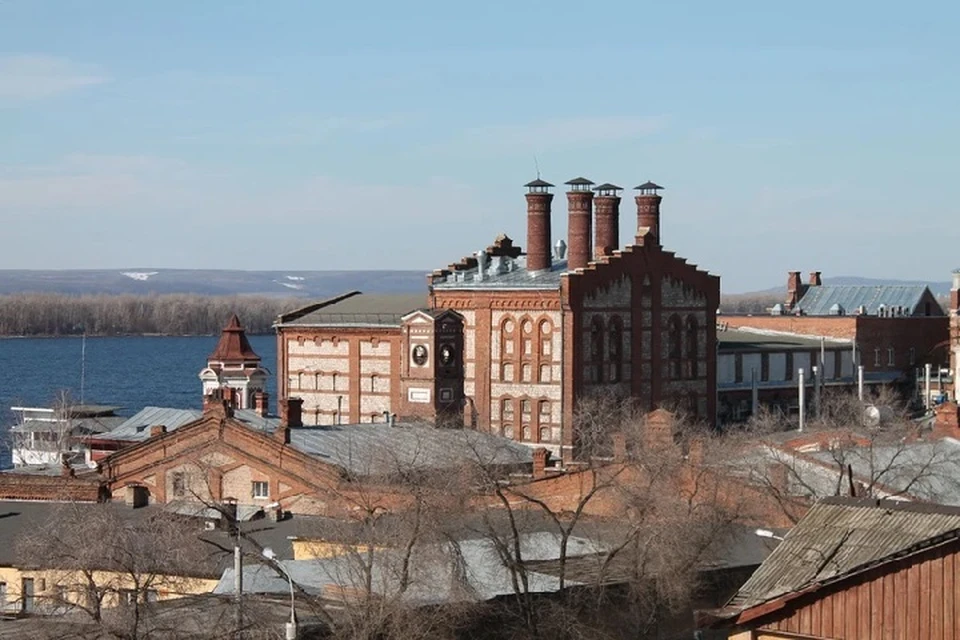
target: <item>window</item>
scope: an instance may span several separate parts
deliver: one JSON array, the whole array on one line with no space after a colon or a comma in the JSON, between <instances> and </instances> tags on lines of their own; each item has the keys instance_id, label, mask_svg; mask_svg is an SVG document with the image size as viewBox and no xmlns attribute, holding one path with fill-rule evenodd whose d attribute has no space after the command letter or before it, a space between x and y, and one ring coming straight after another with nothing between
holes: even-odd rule
<instances>
[{"instance_id":1,"label":"window","mask_svg":"<svg viewBox=\"0 0 960 640\"><path fill-rule=\"evenodd\" d=\"M544 383L549 383L551 380L551 366L547 364L541 364L539 372L539 382Z\"/></svg>"},{"instance_id":2,"label":"window","mask_svg":"<svg viewBox=\"0 0 960 640\"><path fill-rule=\"evenodd\" d=\"M184 497L186 494L186 478L184 472L172 472L171 490L173 497Z\"/></svg>"},{"instance_id":3,"label":"window","mask_svg":"<svg viewBox=\"0 0 960 640\"><path fill-rule=\"evenodd\" d=\"M0 582L0 611L4 610L6 606L7 590L7 582Z\"/></svg>"},{"instance_id":4,"label":"window","mask_svg":"<svg viewBox=\"0 0 960 640\"><path fill-rule=\"evenodd\" d=\"M269 498L269 484L265 481L252 481L252 498L265 499Z\"/></svg>"},{"instance_id":5,"label":"window","mask_svg":"<svg viewBox=\"0 0 960 640\"><path fill-rule=\"evenodd\" d=\"M760 380L765 382L769 380L769 353L765 352L761 354L761 365Z\"/></svg>"},{"instance_id":6,"label":"window","mask_svg":"<svg viewBox=\"0 0 960 640\"><path fill-rule=\"evenodd\" d=\"M916 361L916 351L914 347L909 348L909 363L910 365L914 365Z\"/></svg>"},{"instance_id":7,"label":"window","mask_svg":"<svg viewBox=\"0 0 960 640\"><path fill-rule=\"evenodd\" d=\"M691 378L697 378L699 375L699 354L698 339L699 329L697 320L692 316L688 316L686 322L686 356L689 362L689 373Z\"/></svg>"},{"instance_id":8,"label":"window","mask_svg":"<svg viewBox=\"0 0 960 640\"><path fill-rule=\"evenodd\" d=\"M681 378L682 372L682 342L683 338L681 322L679 317L675 315L669 319L668 326L668 344L669 374L671 378L676 379Z\"/></svg>"},{"instance_id":9,"label":"window","mask_svg":"<svg viewBox=\"0 0 960 640\"><path fill-rule=\"evenodd\" d=\"M524 425L522 429L522 437L523 441L531 441L531 429L529 425Z\"/></svg>"},{"instance_id":10,"label":"window","mask_svg":"<svg viewBox=\"0 0 960 640\"><path fill-rule=\"evenodd\" d=\"M738 353L734 355L735 363L735 382L739 383L743 381L743 363L742 354Z\"/></svg>"},{"instance_id":11,"label":"window","mask_svg":"<svg viewBox=\"0 0 960 640\"><path fill-rule=\"evenodd\" d=\"M530 400L525 399L521 401L521 410L524 415L529 415L531 412L531 404Z\"/></svg>"},{"instance_id":12,"label":"window","mask_svg":"<svg viewBox=\"0 0 960 640\"><path fill-rule=\"evenodd\" d=\"M510 439L514 439L514 433L513 426L508 424L502 427L502 434L504 438Z\"/></svg>"},{"instance_id":13,"label":"window","mask_svg":"<svg viewBox=\"0 0 960 640\"><path fill-rule=\"evenodd\" d=\"M510 382L514 381L514 368L512 363L505 363L502 368L502 381L506 382Z\"/></svg>"},{"instance_id":14,"label":"window","mask_svg":"<svg viewBox=\"0 0 960 640\"><path fill-rule=\"evenodd\" d=\"M888 360L887 362L888 366L895 366L895 349L891 347L888 350Z\"/></svg>"},{"instance_id":15,"label":"window","mask_svg":"<svg viewBox=\"0 0 960 640\"><path fill-rule=\"evenodd\" d=\"M879 367L881 366L881 351L879 348L875 348L874 351L874 366Z\"/></svg>"},{"instance_id":16,"label":"window","mask_svg":"<svg viewBox=\"0 0 960 640\"><path fill-rule=\"evenodd\" d=\"M794 370L793 353L788 351L785 355L785 380L789 381L793 379L793 368Z\"/></svg>"},{"instance_id":17,"label":"window","mask_svg":"<svg viewBox=\"0 0 960 640\"><path fill-rule=\"evenodd\" d=\"M137 601L137 591L134 589L120 589L119 591L120 603L123 605L135 605Z\"/></svg>"},{"instance_id":18,"label":"window","mask_svg":"<svg viewBox=\"0 0 960 640\"><path fill-rule=\"evenodd\" d=\"M608 330L608 337L607 341L609 364L610 362L608 377L610 382L619 382L621 377L621 366L623 347L623 338L622 323L619 317L614 317L611 320Z\"/></svg>"},{"instance_id":19,"label":"window","mask_svg":"<svg viewBox=\"0 0 960 640\"><path fill-rule=\"evenodd\" d=\"M501 420L512 420L514 415L513 399L509 398L501 399Z\"/></svg>"},{"instance_id":20,"label":"window","mask_svg":"<svg viewBox=\"0 0 960 640\"><path fill-rule=\"evenodd\" d=\"M376 390L377 376L375 375L371 375L370 380L370 392L375 394Z\"/></svg>"},{"instance_id":21,"label":"window","mask_svg":"<svg viewBox=\"0 0 960 640\"><path fill-rule=\"evenodd\" d=\"M594 316L591 323L590 342L590 357L591 365L587 377L588 381L596 383L602 382L602 376L601 372L602 368L603 350L603 324L602 319L598 316Z\"/></svg>"},{"instance_id":22,"label":"window","mask_svg":"<svg viewBox=\"0 0 960 640\"><path fill-rule=\"evenodd\" d=\"M524 382L532 382L532 366L528 363L524 363L521 368L521 380Z\"/></svg>"},{"instance_id":23,"label":"window","mask_svg":"<svg viewBox=\"0 0 960 640\"><path fill-rule=\"evenodd\" d=\"M539 430L539 442L549 442L551 439L550 427L541 427Z\"/></svg>"}]
</instances>

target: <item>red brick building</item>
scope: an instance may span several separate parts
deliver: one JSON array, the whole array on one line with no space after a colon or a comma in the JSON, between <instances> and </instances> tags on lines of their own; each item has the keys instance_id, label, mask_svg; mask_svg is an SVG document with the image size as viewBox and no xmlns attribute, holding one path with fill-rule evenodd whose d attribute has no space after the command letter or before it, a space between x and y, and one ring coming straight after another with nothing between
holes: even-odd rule
<instances>
[{"instance_id":1,"label":"red brick building","mask_svg":"<svg viewBox=\"0 0 960 640\"><path fill-rule=\"evenodd\" d=\"M527 185L527 248L525 252L503 233L489 247L431 274L425 301L351 294L284 315L278 321L280 396L297 395L304 399L305 422L313 424L372 422L390 415L431 420L455 416L471 427L497 433L532 446L543 446L567 460L574 455L574 416L579 400L599 388L615 389L640 399L646 408L681 405L711 425L716 417L716 312L719 302L719 279L663 249L660 234L660 187L649 182L637 187L635 235L631 244L619 250L620 187L577 178L568 182L568 241L552 238L552 185L538 179Z\"/></svg>"},{"instance_id":2,"label":"red brick building","mask_svg":"<svg viewBox=\"0 0 960 640\"><path fill-rule=\"evenodd\" d=\"M894 379L900 374L908 374L927 363L937 365L946 363L946 343L949 332L948 318L928 288L923 285L823 285L820 272L811 272L808 283L803 283L799 272L789 272L786 303L773 306L769 315L722 316L723 324L731 328L747 328L800 335L849 340L857 355L857 365L862 365L867 373L889 374Z\"/></svg>"}]
</instances>

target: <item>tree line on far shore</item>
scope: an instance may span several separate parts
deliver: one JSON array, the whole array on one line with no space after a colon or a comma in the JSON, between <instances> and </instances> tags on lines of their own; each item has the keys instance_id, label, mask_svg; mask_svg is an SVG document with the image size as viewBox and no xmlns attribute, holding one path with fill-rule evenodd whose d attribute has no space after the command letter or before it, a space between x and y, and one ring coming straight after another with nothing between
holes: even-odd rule
<instances>
[{"instance_id":1,"label":"tree line on far shore","mask_svg":"<svg viewBox=\"0 0 960 640\"><path fill-rule=\"evenodd\" d=\"M0 296L0 336L65 336L82 334L103 336L118 335L211 335L218 334L232 313L237 313L249 334L271 333L276 316L309 303L299 298L242 295L226 296L210 296L191 294L121 295L102 294L78 296L44 293L25 293ZM721 296L721 310L722 314L765 314L775 304L784 300L781 294L737 294Z\"/></svg>"},{"instance_id":2,"label":"tree line on far shore","mask_svg":"<svg viewBox=\"0 0 960 640\"><path fill-rule=\"evenodd\" d=\"M278 315L307 304L303 299L262 296L210 296L186 294L132 295L87 295L77 296L41 293L27 293L0 296L0 336L64 336L85 334L100 336L123 335L217 335L233 313L237 314L249 334L269 334Z\"/></svg>"}]
</instances>

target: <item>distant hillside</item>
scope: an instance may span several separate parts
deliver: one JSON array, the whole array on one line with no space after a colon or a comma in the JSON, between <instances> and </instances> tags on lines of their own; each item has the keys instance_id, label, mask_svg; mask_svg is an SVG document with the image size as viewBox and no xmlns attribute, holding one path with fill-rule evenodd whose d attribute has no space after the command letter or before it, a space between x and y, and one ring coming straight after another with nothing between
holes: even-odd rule
<instances>
[{"instance_id":1,"label":"distant hillside","mask_svg":"<svg viewBox=\"0 0 960 640\"><path fill-rule=\"evenodd\" d=\"M427 271L250 271L228 270L150 269L124 269L120 270L0 270L0 295L21 293L94 294L188 294L211 295L245 295L320 298L351 290L358 290L368 293L413 293L425 291Z\"/></svg>"}]
</instances>

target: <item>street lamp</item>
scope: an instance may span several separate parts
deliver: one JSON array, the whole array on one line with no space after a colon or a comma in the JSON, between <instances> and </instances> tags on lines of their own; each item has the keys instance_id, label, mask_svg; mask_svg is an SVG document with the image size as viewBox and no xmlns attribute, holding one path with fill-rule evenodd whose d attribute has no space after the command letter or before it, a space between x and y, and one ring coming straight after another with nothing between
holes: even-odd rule
<instances>
[{"instance_id":1,"label":"street lamp","mask_svg":"<svg viewBox=\"0 0 960 640\"><path fill-rule=\"evenodd\" d=\"M265 547L262 552L263 556L272 561L276 569L280 571L287 579L289 583L290 593L290 619L286 624L286 640L296 640L297 634L297 624L295 610L295 598L293 580L280 563L274 551L269 547Z\"/></svg>"},{"instance_id":2,"label":"street lamp","mask_svg":"<svg viewBox=\"0 0 960 640\"><path fill-rule=\"evenodd\" d=\"M754 533L759 537L775 539L780 541L784 541L784 538L775 534L773 531L766 529L756 529Z\"/></svg>"}]
</instances>

